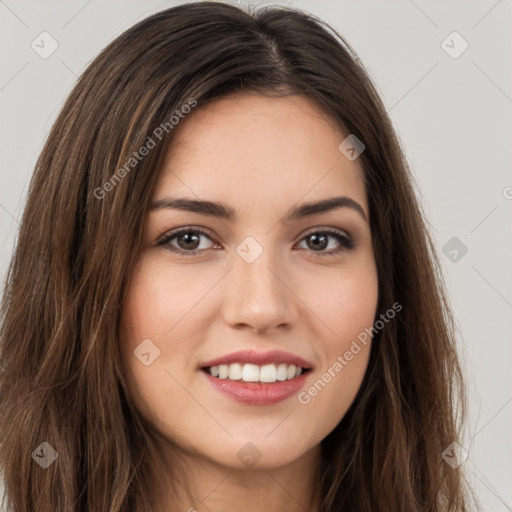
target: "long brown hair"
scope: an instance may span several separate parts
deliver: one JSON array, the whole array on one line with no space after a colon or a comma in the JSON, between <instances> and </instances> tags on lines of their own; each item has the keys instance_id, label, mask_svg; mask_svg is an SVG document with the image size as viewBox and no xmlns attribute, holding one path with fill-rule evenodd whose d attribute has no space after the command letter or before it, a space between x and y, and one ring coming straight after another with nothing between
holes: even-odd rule
<instances>
[{"instance_id":1,"label":"long brown hair","mask_svg":"<svg viewBox=\"0 0 512 512\"><path fill-rule=\"evenodd\" d=\"M124 294L139 250L143 225L155 181L174 128L170 117L241 90L276 96L303 94L331 116L347 134L354 134L366 145L361 157L370 211L370 221L379 280L378 317L398 302L403 308L399 315L374 337L368 371L354 403L337 427L322 441L321 510L434 512L468 510L462 471L448 466L440 456L447 446L459 439L459 425L464 409L462 381L456 354L453 322L436 256L415 195L412 177L387 113L367 73L348 43L329 26L308 13L283 7L266 7L250 13L223 3L203 2L182 5L154 14L123 33L98 56L79 79L53 127L35 168L3 298L0 355L0 469L4 477L6 507L15 512L107 512L139 510L150 511L155 506L147 489L155 435L128 398L118 346L119 320ZM52 447L59 457L44 470L33 455L50 457ZM141 147L150 148L141 159Z\"/></svg>"}]
</instances>

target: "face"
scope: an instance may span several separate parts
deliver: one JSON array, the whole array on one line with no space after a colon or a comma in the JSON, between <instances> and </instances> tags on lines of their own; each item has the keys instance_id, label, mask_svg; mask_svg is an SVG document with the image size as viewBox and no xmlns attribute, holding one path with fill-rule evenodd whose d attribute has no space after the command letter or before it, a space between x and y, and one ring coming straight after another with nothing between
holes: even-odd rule
<instances>
[{"instance_id":1,"label":"face","mask_svg":"<svg viewBox=\"0 0 512 512\"><path fill-rule=\"evenodd\" d=\"M184 452L232 468L258 467L275 468L308 456L334 428L352 404L368 365L370 342L360 334L373 325L377 305L378 287L361 161L347 159L337 146L348 136L303 96L272 98L240 93L197 109L179 123L155 187L150 214L146 220L144 242L123 307L121 323L121 351L132 398L143 416Z\"/></svg>"}]
</instances>

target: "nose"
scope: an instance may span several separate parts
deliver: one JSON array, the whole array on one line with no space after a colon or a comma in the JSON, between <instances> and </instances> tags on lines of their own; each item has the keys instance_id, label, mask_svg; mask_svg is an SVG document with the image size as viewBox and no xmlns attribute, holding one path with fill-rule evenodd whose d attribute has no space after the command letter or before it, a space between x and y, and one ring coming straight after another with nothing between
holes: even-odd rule
<instances>
[{"instance_id":1,"label":"nose","mask_svg":"<svg viewBox=\"0 0 512 512\"><path fill-rule=\"evenodd\" d=\"M285 276L281 266L277 265L275 259L271 258L270 251L265 250L255 261L249 263L237 256L235 258L234 267L227 276L226 293L223 305L223 313L226 323L233 328L251 330L259 334L268 332L278 327L282 329L289 328L296 322L299 316L295 296L290 288L289 278Z\"/></svg>"}]
</instances>

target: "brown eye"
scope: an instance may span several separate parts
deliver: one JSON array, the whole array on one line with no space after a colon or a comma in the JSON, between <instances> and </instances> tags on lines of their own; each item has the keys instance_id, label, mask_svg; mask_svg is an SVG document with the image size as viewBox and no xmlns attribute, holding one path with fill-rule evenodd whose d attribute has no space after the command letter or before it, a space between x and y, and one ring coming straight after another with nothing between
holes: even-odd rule
<instances>
[{"instance_id":1,"label":"brown eye","mask_svg":"<svg viewBox=\"0 0 512 512\"><path fill-rule=\"evenodd\" d=\"M186 250L195 250L199 246L200 240L200 235L195 234L192 232L187 232L176 236L176 240L179 247Z\"/></svg>"},{"instance_id":2,"label":"brown eye","mask_svg":"<svg viewBox=\"0 0 512 512\"><path fill-rule=\"evenodd\" d=\"M353 239L349 238L347 235L340 231L330 229L318 230L320 231L311 232L304 237L301 242L306 241L307 248L314 252L319 253L319 255L334 255L344 251L353 249L356 245ZM330 239L334 239L338 245L336 248L336 243L330 245ZM328 248L331 250L324 250Z\"/></svg>"},{"instance_id":3,"label":"brown eye","mask_svg":"<svg viewBox=\"0 0 512 512\"><path fill-rule=\"evenodd\" d=\"M328 239L329 237L324 234L312 234L307 236L306 238L308 247L314 250L318 249L321 250L325 249L328 245Z\"/></svg>"},{"instance_id":4,"label":"brown eye","mask_svg":"<svg viewBox=\"0 0 512 512\"><path fill-rule=\"evenodd\" d=\"M209 247L207 242L203 244L203 238L212 241L212 239L209 234L202 230L197 228L184 228L164 235L157 243L157 245L162 246L173 252L185 255L194 255L199 251L207 250L213 247Z\"/></svg>"}]
</instances>

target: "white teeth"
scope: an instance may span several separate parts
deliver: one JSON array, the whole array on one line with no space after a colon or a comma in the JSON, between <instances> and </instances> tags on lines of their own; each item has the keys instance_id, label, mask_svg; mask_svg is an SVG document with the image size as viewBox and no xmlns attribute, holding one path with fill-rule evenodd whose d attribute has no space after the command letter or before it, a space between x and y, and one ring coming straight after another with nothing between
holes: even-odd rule
<instances>
[{"instance_id":1,"label":"white teeth","mask_svg":"<svg viewBox=\"0 0 512 512\"><path fill-rule=\"evenodd\" d=\"M302 374L302 368L296 366L292 364L288 365L284 363L277 365L273 364L269 364L261 366L250 364L233 363L229 365L224 365L212 366L206 370L213 376L222 379L227 379L236 381L241 380L247 382L255 382L272 383L278 381L283 381L292 379Z\"/></svg>"},{"instance_id":2,"label":"white teeth","mask_svg":"<svg viewBox=\"0 0 512 512\"><path fill-rule=\"evenodd\" d=\"M263 382L271 383L276 381L277 373L277 372L276 368L274 364L267 364L269 365L262 366L260 370L260 375L259 379L262 383Z\"/></svg>"},{"instance_id":3,"label":"white teeth","mask_svg":"<svg viewBox=\"0 0 512 512\"><path fill-rule=\"evenodd\" d=\"M218 377L221 379L224 379L228 378L229 372L229 366L227 365L219 365L219 373Z\"/></svg>"},{"instance_id":4,"label":"white teeth","mask_svg":"<svg viewBox=\"0 0 512 512\"><path fill-rule=\"evenodd\" d=\"M242 377L242 367L240 364L236 363L235 364L231 364L229 367L229 372L228 379L233 380L240 380Z\"/></svg>"},{"instance_id":5,"label":"white teeth","mask_svg":"<svg viewBox=\"0 0 512 512\"><path fill-rule=\"evenodd\" d=\"M251 364L244 364L241 377L245 382L255 382L259 381L259 368L257 365Z\"/></svg>"},{"instance_id":6,"label":"white teeth","mask_svg":"<svg viewBox=\"0 0 512 512\"><path fill-rule=\"evenodd\" d=\"M282 381L288 380L287 379L287 365L283 363L281 363L277 368L277 380Z\"/></svg>"}]
</instances>

